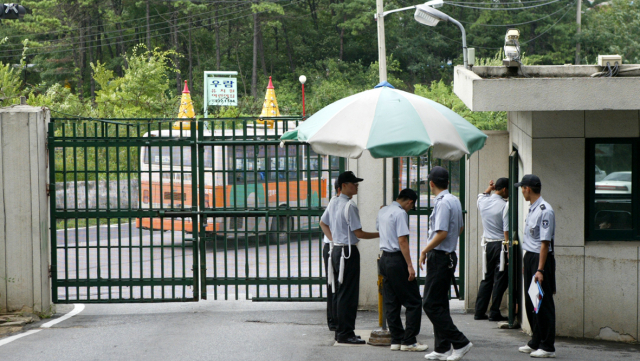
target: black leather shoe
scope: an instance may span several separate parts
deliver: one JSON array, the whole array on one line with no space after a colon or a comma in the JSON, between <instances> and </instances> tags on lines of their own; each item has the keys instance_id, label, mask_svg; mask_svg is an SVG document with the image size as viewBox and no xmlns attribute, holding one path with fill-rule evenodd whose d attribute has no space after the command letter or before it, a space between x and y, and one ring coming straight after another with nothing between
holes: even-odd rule
<instances>
[{"instance_id":1,"label":"black leather shoe","mask_svg":"<svg viewBox=\"0 0 640 361\"><path fill-rule=\"evenodd\" d=\"M337 329L337 327L335 326L329 326L329 330L332 331L336 331Z\"/></svg>"},{"instance_id":2,"label":"black leather shoe","mask_svg":"<svg viewBox=\"0 0 640 361\"><path fill-rule=\"evenodd\" d=\"M508 321L508 318L501 315L499 315L495 316L489 317L489 321L495 321L493 322L504 321Z\"/></svg>"},{"instance_id":3,"label":"black leather shoe","mask_svg":"<svg viewBox=\"0 0 640 361\"><path fill-rule=\"evenodd\" d=\"M352 337L345 340L339 340L336 342L346 344L360 345L364 345L366 342L363 340L359 338L355 337Z\"/></svg>"},{"instance_id":4,"label":"black leather shoe","mask_svg":"<svg viewBox=\"0 0 640 361\"><path fill-rule=\"evenodd\" d=\"M481 315L474 315L474 320L486 320L490 318L485 314Z\"/></svg>"}]
</instances>

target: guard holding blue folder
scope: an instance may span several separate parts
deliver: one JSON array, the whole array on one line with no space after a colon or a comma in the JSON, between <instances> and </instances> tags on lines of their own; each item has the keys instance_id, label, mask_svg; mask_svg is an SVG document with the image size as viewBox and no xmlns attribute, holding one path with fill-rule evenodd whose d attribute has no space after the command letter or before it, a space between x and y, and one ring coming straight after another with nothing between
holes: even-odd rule
<instances>
[{"instance_id":1,"label":"guard holding blue folder","mask_svg":"<svg viewBox=\"0 0 640 361\"><path fill-rule=\"evenodd\" d=\"M525 297L525 307L532 332L532 338L527 345L519 348L519 352L530 353L531 357L544 358L555 358L555 308L553 297L555 291L555 264L553 244L555 229L555 214L553 208L541 196L541 182L538 176L529 174L524 176L520 182L514 185L520 187L525 200L530 202L530 208L525 223L523 248L526 252L523 261L524 289L528 290L531 285L532 280L539 283L543 296L538 312L535 311L530 297Z\"/></svg>"}]
</instances>

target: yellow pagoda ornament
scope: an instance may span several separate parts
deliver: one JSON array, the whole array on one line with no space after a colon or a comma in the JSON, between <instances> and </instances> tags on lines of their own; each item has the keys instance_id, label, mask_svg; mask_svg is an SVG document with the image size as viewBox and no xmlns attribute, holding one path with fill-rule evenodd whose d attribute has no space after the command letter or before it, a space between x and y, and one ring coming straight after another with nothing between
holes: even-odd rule
<instances>
[{"instance_id":1,"label":"yellow pagoda ornament","mask_svg":"<svg viewBox=\"0 0 640 361\"><path fill-rule=\"evenodd\" d=\"M185 85L182 94L179 111L177 118L195 118L195 113L192 100L190 96L190 92L187 85L187 80L184 81ZM175 130L191 130L191 121L179 121L174 123L172 128Z\"/></svg>"},{"instance_id":2,"label":"yellow pagoda ornament","mask_svg":"<svg viewBox=\"0 0 640 361\"><path fill-rule=\"evenodd\" d=\"M260 124L264 124L266 121L268 128L273 128L274 120L267 120L264 118L273 117L279 117L280 115L278 104L276 99L275 90L272 82L272 78L270 75L264 102L260 118L256 121Z\"/></svg>"}]
</instances>

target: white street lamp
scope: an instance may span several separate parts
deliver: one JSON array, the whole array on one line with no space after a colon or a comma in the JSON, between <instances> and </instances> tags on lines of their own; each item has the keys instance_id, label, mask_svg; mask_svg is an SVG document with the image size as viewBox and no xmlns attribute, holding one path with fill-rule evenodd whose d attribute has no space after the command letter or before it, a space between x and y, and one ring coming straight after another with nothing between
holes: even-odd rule
<instances>
[{"instance_id":1,"label":"white street lamp","mask_svg":"<svg viewBox=\"0 0 640 361\"><path fill-rule=\"evenodd\" d=\"M304 86L306 82L307 79L305 75L301 75L299 78L299 80L302 85L302 111L303 119L305 116L305 90Z\"/></svg>"},{"instance_id":2,"label":"white street lamp","mask_svg":"<svg viewBox=\"0 0 640 361\"><path fill-rule=\"evenodd\" d=\"M425 5L415 5L416 11L414 15L414 19L418 22L424 25L435 27L440 21L449 22L453 23L459 27L462 33L463 53L463 59L464 67L468 69L467 50L466 37L466 33L464 28L461 23L442 12L424 4Z\"/></svg>"}]
</instances>

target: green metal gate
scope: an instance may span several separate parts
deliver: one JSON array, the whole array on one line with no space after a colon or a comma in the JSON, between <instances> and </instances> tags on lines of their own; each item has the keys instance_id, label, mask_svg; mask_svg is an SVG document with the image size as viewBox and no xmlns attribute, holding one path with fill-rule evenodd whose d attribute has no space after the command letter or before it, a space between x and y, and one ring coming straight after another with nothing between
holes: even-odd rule
<instances>
[{"instance_id":1,"label":"green metal gate","mask_svg":"<svg viewBox=\"0 0 640 361\"><path fill-rule=\"evenodd\" d=\"M254 119L181 120L177 119L85 119L54 118L49 125L48 145L50 168L51 217L51 271L54 302L147 302L192 301L209 298L244 298L256 301L319 301L324 299L326 277L322 260L322 234L318 221L334 192L333 184L339 173L345 170L345 159L315 154L308 144L296 142L279 143L280 135L298 125L300 118L281 118L263 123ZM450 171L450 191L464 203L464 162L443 162L427 156L394 160L394 197L403 187L413 187L422 196L417 210L411 212L414 262L427 241L428 218L432 211L431 196L426 177L432 165L444 165ZM464 291L464 235L460 237L458 279L461 296Z\"/></svg>"},{"instance_id":2,"label":"green metal gate","mask_svg":"<svg viewBox=\"0 0 640 361\"><path fill-rule=\"evenodd\" d=\"M518 193L519 189L514 188L514 184L518 182L519 178L519 158L517 150L513 150L509 157L509 190L510 194L509 199L509 257L508 269L509 287L508 321L510 328L519 327L517 321L517 306L519 303L519 292L521 261L521 254L518 236L518 212L519 208L518 201L519 197Z\"/></svg>"},{"instance_id":3,"label":"green metal gate","mask_svg":"<svg viewBox=\"0 0 640 361\"><path fill-rule=\"evenodd\" d=\"M282 133L297 126L301 118L279 118L275 121L264 123L251 119L192 121L173 119L58 119L51 120L48 139L51 201L51 249L53 302L146 302L191 301L213 297L277 301L284 300L310 301L323 299L325 277L322 263L319 218L333 193L333 181L344 167L344 159L316 155L306 143L289 143L281 147L278 139Z\"/></svg>"},{"instance_id":4,"label":"green metal gate","mask_svg":"<svg viewBox=\"0 0 640 361\"><path fill-rule=\"evenodd\" d=\"M196 159L196 134L185 130L171 130L171 120L104 119L52 119L49 125L48 143L50 178L52 299L55 303L86 302L126 302L193 301L199 298L198 273L193 271L198 267L197 228L188 233L189 218L172 218L171 213L190 212L196 211L189 200L197 197L197 171L190 166L190 159Z\"/></svg>"},{"instance_id":5,"label":"green metal gate","mask_svg":"<svg viewBox=\"0 0 640 361\"><path fill-rule=\"evenodd\" d=\"M427 178L432 166L442 166L448 169L449 175L449 192L458 197L461 203L463 211L466 215L465 204L465 168L466 162L464 158L458 161L445 161L431 157L431 149L428 154L420 157L400 158L394 159L393 190L393 198L395 199L400 191L405 188L411 188L419 194L419 200L415 210L409 211L410 227L411 232L410 239L410 248L413 262L417 265L421 250L428 244L428 231L429 219L433 211L433 204L434 197L431 192ZM456 280L459 290L457 297L453 285L450 291L450 298L464 299L465 276L465 232L460 234L457 252L459 261L456 271ZM424 285L426 275L417 267L416 274L419 285Z\"/></svg>"},{"instance_id":6,"label":"green metal gate","mask_svg":"<svg viewBox=\"0 0 640 361\"><path fill-rule=\"evenodd\" d=\"M322 260L322 232L319 226L319 219L334 192L333 184L339 173L344 170L344 160L337 157L317 155L307 143L291 142L281 145L279 138L283 133L296 127L299 119L281 119L260 125L256 120L230 121L207 121L198 133L199 171L199 193L201 206L200 249L202 272L202 298L250 298L254 301L319 301L324 299L326 277ZM213 154L208 165L207 154Z\"/></svg>"}]
</instances>

